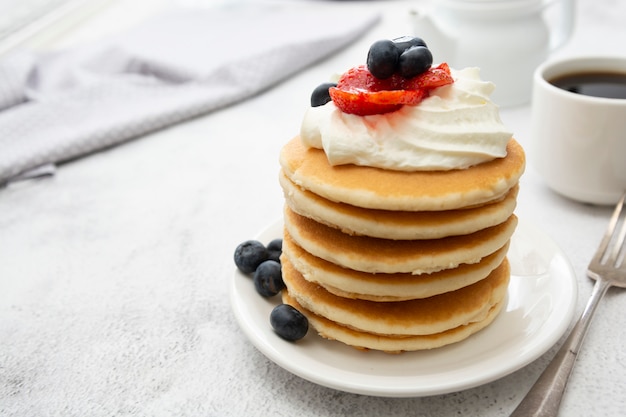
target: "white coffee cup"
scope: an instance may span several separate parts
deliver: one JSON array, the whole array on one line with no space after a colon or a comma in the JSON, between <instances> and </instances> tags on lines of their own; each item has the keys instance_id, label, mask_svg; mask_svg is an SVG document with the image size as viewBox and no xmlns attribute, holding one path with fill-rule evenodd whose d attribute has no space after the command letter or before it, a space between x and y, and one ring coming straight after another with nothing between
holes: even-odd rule
<instances>
[{"instance_id":1,"label":"white coffee cup","mask_svg":"<svg viewBox=\"0 0 626 417\"><path fill-rule=\"evenodd\" d=\"M626 57L592 56L564 58L550 61L540 65L534 73L533 84L531 126L531 140L529 152L529 163L534 166L550 188L562 195L577 201L596 204L615 204L626 188L626 99L601 97L575 93L555 86L549 82L567 75L589 73L614 73L626 75Z\"/></svg>"}]
</instances>

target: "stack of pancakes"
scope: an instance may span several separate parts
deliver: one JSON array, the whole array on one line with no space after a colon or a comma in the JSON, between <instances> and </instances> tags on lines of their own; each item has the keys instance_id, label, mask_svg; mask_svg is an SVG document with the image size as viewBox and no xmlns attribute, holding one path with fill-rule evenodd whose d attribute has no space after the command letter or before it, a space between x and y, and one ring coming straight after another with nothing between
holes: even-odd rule
<instances>
[{"instance_id":1,"label":"stack of pancakes","mask_svg":"<svg viewBox=\"0 0 626 417\"><path fill-rule=\"evenodd\" d=\"M287 288L283 293L283 301L299 309L321 336L359 348L396 352L435 348L462 340L491 323L503 307L510 275L506 252L517 222L514 214L519 180L525 165L524 151L513 138L508 143L507 156L461 170L404 172L354 165L330 166L323 150L306 147L297 136L283 147L280 156L280 181L286 200L284 219L285 224L282 261L283 278Z\"/></svg>"}]
</instances>

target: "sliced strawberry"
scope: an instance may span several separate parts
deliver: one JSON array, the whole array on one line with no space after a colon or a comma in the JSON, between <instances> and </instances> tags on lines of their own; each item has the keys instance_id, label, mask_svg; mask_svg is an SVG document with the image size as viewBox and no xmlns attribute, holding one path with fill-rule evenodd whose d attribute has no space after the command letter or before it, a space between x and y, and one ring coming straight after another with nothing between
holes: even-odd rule
<instances>
[{"instance_id":1,"label":"sliced strawberry","mask_svg":"<svg viewBox=\"0 0 626 417\"><path fill-rule=\"evenodd\" d=\"M336 87L329 88L329 94L335 105L345 113L360 115L361 116L386 113L396 111L403 105L399 103L380 103L381 99L379 97L378 103L371 100L373 94L363 90L360 91L356 90L347 91Z\"/></svg>"},{"instance_id":2,"label":"sliced strawberry","mask_svg":"<svg viewBox=\"0 0 626 417\"><path fill-rule=\"evenodd\" d=\"M429 70L410 79L405 80L403 87L406 89L431 89L451 84L453 81L448 64L443 63L438 66Z\"/></svg>"},{"instance_id":3,"label":"sliced strawberry","mask_svg":"<svg viewBox=\"0 0 626 417\"><path fill-rule=\"evenodd\" d=\"M360 90L370 92L389 90L396 90L396 84L395 77L391 77L387 79L379 79L372 75L365 65L360 65L350 69L341 76L337 84L337 88L348 91L355 90Z\"/></svg>"},{"instance_id":4,"label":"sliced strawberry","mask_svg":"<svg viewBox=\"0 0 626 417\"><path fill-rule=\"evenodd\" d=\"M362 90L354 90L346 91L337 87L329 88L330 96L337 107L341 109L344 113L354 114L363 116L367 115L380 114L396 111L405 104L414 105L418 104L427 95L426 90L385 90L374 92L370 92Z\"/></svg>"},{"instance_id":5,"label":"sliced strawberry","mask_svg":"<svg viewBox=\"0 0 626 417\"><path fill-rule=\"evenodd\" d=\"M398 110L403 104L416 105L426 97L431 89L452 83L453 81L447 64L442 64L410 79L404 79L397 74L385 80L374 77L364 65L354 67L342 75L336 87L330 88L329 93L335 105L344 112L361 116L386 113Z\"/></svg>"}]
</instances>

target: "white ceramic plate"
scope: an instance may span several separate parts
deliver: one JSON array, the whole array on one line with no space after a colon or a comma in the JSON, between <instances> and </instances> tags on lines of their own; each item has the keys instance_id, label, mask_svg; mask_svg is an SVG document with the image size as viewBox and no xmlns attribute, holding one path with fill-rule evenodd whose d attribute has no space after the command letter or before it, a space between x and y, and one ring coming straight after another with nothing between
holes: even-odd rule
<instances>
[{"instance_id":1,"label":"white ceramic plate","mask_svg":"<svg viewBox=\"0 0 626 417\"><path fill-rule=\"evenodd\" d=\"M509 374L535 360L557 342L567 329L573 317L577 295L577 287L575 275L566 257L551 239L538 229L521 221L512 239L509 254L512 272L506 307L489 327L461 342L429 351L406 352L397 356L375 351L360 351L338 342L323 339L312 330L302 339L295 343L285 341L275 334L269 323L270 312L280 301L280 295L267 300L256 293L251 278L236 271L231 285L231 304L241 328L256 347L271 360L290 372L315 383L343 391L374 396L402 397L427 396L457 391L485 384ZM276 222L258 235L257 239L265 243L282 235L282 222Z\"/></svg>"}]
</instances>

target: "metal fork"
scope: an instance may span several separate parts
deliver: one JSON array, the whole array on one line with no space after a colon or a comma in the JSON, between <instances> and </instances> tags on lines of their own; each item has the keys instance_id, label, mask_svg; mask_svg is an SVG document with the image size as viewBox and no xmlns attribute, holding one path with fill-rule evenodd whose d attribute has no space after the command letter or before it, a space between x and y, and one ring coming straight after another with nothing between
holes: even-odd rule
<instances>
[{"instance_id":1,"label":"metal fork","mask_svg":"<svg viewBox=\"0 0 626 417\"><path fill-rule=\"evenodd\" d=\"M604 236L596 252L587 269L587 275L596 281L589 300L581 316L563 345L545 370L519 405L510 417L550 417L556 416L574 363L597 306L609 287L614 286L626 288L626 262L624 262L624 242L626 235L626 221L622 218L626 193L618 201Z\"/></svg>"}]
</instances>

